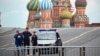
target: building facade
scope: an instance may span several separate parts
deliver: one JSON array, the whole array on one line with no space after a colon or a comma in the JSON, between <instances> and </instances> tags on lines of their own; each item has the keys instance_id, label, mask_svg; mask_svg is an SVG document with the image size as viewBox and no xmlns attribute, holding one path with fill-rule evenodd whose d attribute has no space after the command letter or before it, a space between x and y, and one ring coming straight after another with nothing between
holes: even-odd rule
<instances>
[{"instance_id":1,"label":"building facade","mask_svg":"<svg viewBox=\"0 0 100 56\"><path fill-rule=\"evenodd\" d=\"M62 18L61 20L60 15L65 9L66 7L65 6L66 4L69 10L69 12L71 7L70 0L52 0L53 5L52 14L53 23L53 27L56 28L62 27Z\"/></svg>"},{"instance_id":2,"label":"building facade","mask_svg":"<svg viewBox=\"0 0 100 56\"><path fill-rule=\"evenodd\" d=\"M48 0L42 0L42 2L40 2L37 0L30 0L30 1L27 6L27 8L29 11L29 15L27 23L27 27L32 28L60 28L64 27L62 28L71 27L85 27L85 25L89 24L89 19L85 13L86 6L87 4L86 0L81 0L83 1L79 0L76 0L75 4L76 8L76 12L72 17L72 13L70 0L50 0L52 1Z\"/></svg>"}]
</instances>

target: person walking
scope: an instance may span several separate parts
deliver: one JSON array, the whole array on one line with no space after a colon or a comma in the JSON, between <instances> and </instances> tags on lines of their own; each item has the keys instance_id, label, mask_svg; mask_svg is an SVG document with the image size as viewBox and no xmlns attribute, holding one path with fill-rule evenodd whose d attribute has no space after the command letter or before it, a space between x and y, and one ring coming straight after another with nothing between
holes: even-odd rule
<instances>
[{"instance_id":1,"label":"person walking","mask_svg":"<svg viewBox=\"0 0 100 56\"><path fill-rule=\"evenodd\" d=\"M30 46L30 36L32 35L29 31L28 32L29 28L25 28L27 29L22 33L24 37L24 46ZM27 53L29 56L29 49L27 49Z\"/></svg>"},{"instance_id":2,"label":"person walking","mask_svg":"<svg viewBox=\"0 0 100 56\"><path fill-rule=\"evenodd\" d=\"M23 40L24 42L22 34L18 32L20 31L17 30L15 35L14 36L15 40L15 44L17 48L18 56L22 54L21 53L20 51L22 51L21 47L23 46Z\"/></svg>"},{"instance_id":3,"label":"person walking","mask_svg":"<svg viewBox=\"0 0 100 56\"><path fill-rule=\"evenodd\" d=\"M37 37L36 32L33 32L32 39L31 38L32 46L37 46ZM37 50L33 48L33 55L35 54L35 50L36 52Z\"/></svg>"}]
</instances>

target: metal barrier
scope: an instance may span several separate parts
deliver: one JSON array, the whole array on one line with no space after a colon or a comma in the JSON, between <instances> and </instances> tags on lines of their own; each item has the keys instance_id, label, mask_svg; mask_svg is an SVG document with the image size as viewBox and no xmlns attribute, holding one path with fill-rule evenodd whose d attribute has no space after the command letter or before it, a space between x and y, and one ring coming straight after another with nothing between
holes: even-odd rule
<instances>
[{"instance_id":1,"label":"metal barrier","mask_svg":"<svg viewBox=\"0 0 100 56\"><path fill-rule=\"evenodd\" d=\"M100 56L100 47L68 47L64 46L66 47L62 46L36 46L32 47L33 46L29 47L19 47L15 48L17 47L5 48L0 49L0 56L28 56L26 55L31 56ZM29 53L28 55L28 51L29 49Z\"/></svg>"}]
</instances>

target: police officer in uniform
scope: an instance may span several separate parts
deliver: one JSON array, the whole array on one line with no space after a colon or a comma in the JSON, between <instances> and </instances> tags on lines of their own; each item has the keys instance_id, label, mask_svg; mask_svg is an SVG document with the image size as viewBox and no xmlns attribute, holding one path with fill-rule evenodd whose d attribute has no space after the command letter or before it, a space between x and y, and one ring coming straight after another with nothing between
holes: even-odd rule
<instances>
[{"instance_id":1,"label":"police officer in uniform","mask_svg":"<svg viewBox=\"0 0 100 56\"><path fill-rule=\"evenodd\" d=\"M32 35L29 31L28 32L29 28L25 28L27 29L22 33L24 37L24 46L30 46L30 36ZM27 49L27 53L29 56L29 49Z\"/></svg>"}]
</instances>

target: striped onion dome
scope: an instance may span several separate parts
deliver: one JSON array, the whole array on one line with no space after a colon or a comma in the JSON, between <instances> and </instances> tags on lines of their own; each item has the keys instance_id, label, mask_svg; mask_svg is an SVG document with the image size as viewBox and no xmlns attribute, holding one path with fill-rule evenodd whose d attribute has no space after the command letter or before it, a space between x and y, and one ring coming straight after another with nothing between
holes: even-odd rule
<instances>
[{"instance_id":1,"label":"striped onion dome","mask_svg":"<svg viewBox=\"0 0 100 56\"><path fill-rule=\"evenodd\" d=\"M35 11L39 10L39 1L37 0L32 0L28 3L27 8L29 11Z\"/></svg>"},{"instance_id":2,"label":"striped onion dome","mask_svg":"<svg viewBox=\"0 0 100 56\"><path fill-rule=\"evenodd\" d=\"M53 5L51 1L49 0L43 0L40 4L40 9L43 10L51 10L53 7Z\"/></svg>"},{"instance_id":3,"label":"striped onion dome","mask_svg":"<svg viewBox=\"0 0 100 56\"><path fill-rule=\"evenodd\" d=\"M71 19L72 17L71 11L70 13L68 10L69 9L65 10L60 14L61 19L62 18L63 19Z\"/></svg>"}]
</instances>

